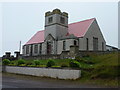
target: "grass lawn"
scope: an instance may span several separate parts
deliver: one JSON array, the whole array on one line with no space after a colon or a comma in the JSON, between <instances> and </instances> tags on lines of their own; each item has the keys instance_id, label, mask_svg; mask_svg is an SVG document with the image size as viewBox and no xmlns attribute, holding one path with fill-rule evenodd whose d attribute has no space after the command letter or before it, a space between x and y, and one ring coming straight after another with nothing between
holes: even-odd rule
<instances>
[{"instance_id":1,"label":"grass lawn","mask_svg":"<svg viewBox=\"0 0 120 90\"><path fill-rule=\"evenodd\" d=\"M118 62L118 57L119 55L120 57L120 53L118 56L118 53L116 52L114 53L107 54L101 55L97 55L84 58L82 58L82 63L87 63L88 60L90 64L91 62L92 64L90 65L89 63L86 67L86 65L81 67L86 69L84 70L82 70L82 76L80 80L79 81L81 82L90 83L106 86L117 87L118 85L118 77L120 77L120 70L119 72L120 64Z\"/></svg>"}]
</instances>

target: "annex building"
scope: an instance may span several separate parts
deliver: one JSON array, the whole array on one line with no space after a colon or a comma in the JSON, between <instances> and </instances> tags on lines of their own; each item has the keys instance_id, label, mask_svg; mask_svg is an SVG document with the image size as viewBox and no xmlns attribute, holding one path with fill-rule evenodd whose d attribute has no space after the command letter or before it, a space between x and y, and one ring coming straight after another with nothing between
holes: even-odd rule
<instances>
[{"instance_id":1,"label":"annex building","mask_svg":"<svg viewBox=\"0 0 120 90\"><path fill-rule=\"evenodd\" d=\"M68 13L64 12L62 12L58 9L54 9L51 13L50 11L45 13L45 30L39 31L24 45L23 46L23 55L26 56L35 56L39 55L56 54L60 54L64 51L68 51L70 50L70 46L77 46L79 47L79 51L106 51L106 42L102 34L98 24L95 18L90 19L82 21L69 24L68 23Z\"/></svg>"}]
</instances>

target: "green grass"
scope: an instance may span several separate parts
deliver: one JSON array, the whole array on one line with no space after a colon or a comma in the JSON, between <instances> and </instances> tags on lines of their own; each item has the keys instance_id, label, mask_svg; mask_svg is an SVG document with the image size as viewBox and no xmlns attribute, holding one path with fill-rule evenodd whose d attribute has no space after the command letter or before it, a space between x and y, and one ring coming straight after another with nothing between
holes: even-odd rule
<instances>
[{"instance_id":1,"label":"green grass","mask_svg":"<svg viewBox=\"0 0 120 90\"><path fill-rule=\"evenodd\" d=\"M106 86L113 87L117 87L118 85L118 77L120 77L120 73L119 68L120 70L120 64L118 62L118 56L120 56L120 53L119 55L116 51L116 53L113 53L101 55L93 55L93 56L91 55L90 57L82 58L80 58L84 61L81 61L82 65L84 66L82 66L82 68L86 68L88 70L82 70L82 75L81 79L78 80L81 82L90 83ZM84 65L83 64L84 64L88 62L86 61L94 63L92 64L88 64ZM91 65L93 66L90 66Z\"/></svg>"}]
</instances>

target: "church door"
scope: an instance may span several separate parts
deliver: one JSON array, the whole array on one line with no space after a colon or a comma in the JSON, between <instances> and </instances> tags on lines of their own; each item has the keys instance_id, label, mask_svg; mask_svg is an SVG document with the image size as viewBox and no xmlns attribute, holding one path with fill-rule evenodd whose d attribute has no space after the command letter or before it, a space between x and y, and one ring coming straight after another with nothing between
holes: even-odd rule
<instances>
[{"instance_id":1,"label":"church door","mask_svg":"<svg viewBox=\"0 0 120 90\"><path fill-rule=\"evenodd\" d=\"M47 54L51 54L51 42L47 42Z\"/></svg>"}]
</instances>

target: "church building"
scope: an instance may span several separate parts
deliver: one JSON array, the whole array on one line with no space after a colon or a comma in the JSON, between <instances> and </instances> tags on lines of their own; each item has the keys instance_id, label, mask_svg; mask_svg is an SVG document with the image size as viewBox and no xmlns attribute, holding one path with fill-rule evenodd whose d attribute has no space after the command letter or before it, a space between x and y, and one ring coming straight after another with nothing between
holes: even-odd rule
<instances>
[{"instance_id":1,"label":"church building","mask_svg":"<svg viewBox=\"0 0 120 90\"><path fill-rule=\"evenodd\" d=\"M95 18L89 19L82 21L69 24L68 23L68 13L64 12L62 12L58 9L54 9L51 13L50 11L45 13L45 29L37 32L24 46L23 44L23 55L26 56L33 56L42 55L46 55L50 54L59 55L64 51L70 51L70 46L77 46L79 47L79 51L106 51L106 43L104 38L99 27L97 22Z\"/></svg>"}]
</instances>

